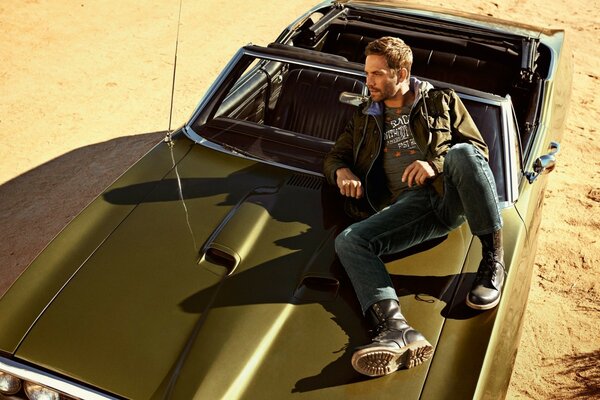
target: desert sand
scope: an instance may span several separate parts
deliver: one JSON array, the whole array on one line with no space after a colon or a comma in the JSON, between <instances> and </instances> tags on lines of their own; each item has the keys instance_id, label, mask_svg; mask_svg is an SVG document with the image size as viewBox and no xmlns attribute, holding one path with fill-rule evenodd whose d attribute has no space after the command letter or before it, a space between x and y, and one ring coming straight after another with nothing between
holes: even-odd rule
<instances>
[{"instance_id":1,"label":"desert sand","mask_svg":"<svg viewBox=\"0 0 600 400\"><path fill-rule=\"evenodd\" d=\"M130 0L76 1L24 0L0 3L0 134L3 141L0 151L0 295L4 292L36 255L76 214L129 166L162 138L168 128L175 47L179 12L179 0L150 3ZM529 303L508 399L536 399L600 398L600 337L597 332L600 309L600 147L598 137L600 74L600 54L598 46L600 3L596 0L459 0L418 2L547 27L565 29L573 53L574 75L570 114L565 128L557 169L549 176ZM182 0L172 128L180 126L189 117L204 91L238 48L250 42L265 45L300 14L318 2L311 0L228 1Z\"/></svg>"}]
</instances>

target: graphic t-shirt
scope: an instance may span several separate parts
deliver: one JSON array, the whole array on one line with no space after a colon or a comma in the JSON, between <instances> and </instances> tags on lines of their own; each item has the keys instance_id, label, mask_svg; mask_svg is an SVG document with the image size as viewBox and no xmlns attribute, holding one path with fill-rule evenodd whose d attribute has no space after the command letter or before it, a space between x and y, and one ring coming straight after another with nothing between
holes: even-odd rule
<instances>
[{"instance_id":1,"label":"graphic t-shirt","mask_svg":"<svg viewBox=\"0 0 600 400\"><path fill-rule=\"evenodd\" d=\"M402 182L402 176L407 166L417 160L424 160L424 156L417 146L409 126L409 116L412 105L407 105L399 108L394 108L386 107L385 114L385 121L383 147L383 165L387 179L388 187L395 198L403 191L409 188L406 182Z\"/></svg>"}]
</instances>

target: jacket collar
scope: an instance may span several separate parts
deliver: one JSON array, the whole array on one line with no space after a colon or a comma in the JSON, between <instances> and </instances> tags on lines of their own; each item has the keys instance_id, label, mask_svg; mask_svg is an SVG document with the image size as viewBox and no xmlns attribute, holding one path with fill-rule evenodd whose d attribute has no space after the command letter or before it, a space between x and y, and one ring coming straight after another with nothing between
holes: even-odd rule
<instances>
[{"instance_id":1,"label":"jacket collar","mask_svg":"<svg viewBox=\"0 0 600 400\"><path fill-rule=\"evenodd\" d=\"M415 93L415 99L413 104L417 104L423 94L427 92L434 87L432 84L426 81L422 81L415 77L410 76L410 90ZM384 102L375 102L369 97L363 109L363 114L367 115L378 116L383 115L385 108Z\"/></svg>"}]
</instances>

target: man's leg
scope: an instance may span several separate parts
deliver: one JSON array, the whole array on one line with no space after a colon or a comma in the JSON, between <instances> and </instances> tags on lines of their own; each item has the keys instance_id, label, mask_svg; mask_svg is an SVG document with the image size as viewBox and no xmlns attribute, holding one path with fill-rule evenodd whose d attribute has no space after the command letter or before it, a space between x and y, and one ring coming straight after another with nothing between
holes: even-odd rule
<instances>
[{"instance_id":1,"label":"man's leg","mask_svg":"<svg viewBox=\"0 0 600 400\"><path fill-rule=\"evenodd\" d=\"M472 308L480 310L486 310L495 307L499 302L505 274L502 243L502 220L498 206L497 192L493 175L489 165L478 150L470 144L457 144L451 148L445 159L444 169L445 181L445 194L439 210L441 219L445 218L445 214L456 215L458 209L462 208L473 234L479 237L482 244L483 255L474 284L466 300L467 305Z\"/></svg>"},{"instance_id":2,"label":"man's leg","mask_svg":"<svg viewBox=\"0 0 600 400\"><path fill-rule=\"evenodd\" d=\"M449 230L440 223L432 207L432 188L422 188L414 191L405 192L396 203L367 219L352 225L342 232L336 239L336 251L352 282L363 312L375 328L375 336L372 343L357 348L352 358L352 365L358 372L370 376L379 376L391 373L401 367L411 368L424 362L431 356L433 349L424 336L408 325L407 321L401 313L396 293L384 264L379 257L385 254L390 254L398 252L429 239L447 234Z\"/></svg>"},{"instance_id":3,"label":"man's leg","mask_svg":"<svg viewBox=\"0 0 600 400\"><path fill-rule=\"evenodd\" d=\"M383 300L397 299L395 290L384 264L379 256L396 253L428 240L446 235L449 231L446 226L440 223L432 204L433 189L425 187L403 193L395 203L366 219L351 225L338 235L335 244L336 252L353 285L364 314L373 303Z\"/></svg>"}]
</instances>

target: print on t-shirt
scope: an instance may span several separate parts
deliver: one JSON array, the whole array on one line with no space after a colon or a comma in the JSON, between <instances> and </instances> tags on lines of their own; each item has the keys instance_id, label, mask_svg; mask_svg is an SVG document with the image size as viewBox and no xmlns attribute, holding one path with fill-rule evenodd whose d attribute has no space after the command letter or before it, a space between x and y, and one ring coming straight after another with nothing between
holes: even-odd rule
<instances>
[{"instance_id":1,"label":"print on t-shirt","mask_svg":"<svg viewBox=\"0 0 600 400\"><path fill-rule=\"evenodd\" d=\"M395 198L402 191L407 189L407 184L401 181L402 175L406 167L416 160L422 160L423 156L418 147L409 126L409 121L411 105L398 108L386 108L385 115L385 124L383 150L384 151L383 164L387 179L389 188Z\"/></svg>"}]
</instances>

